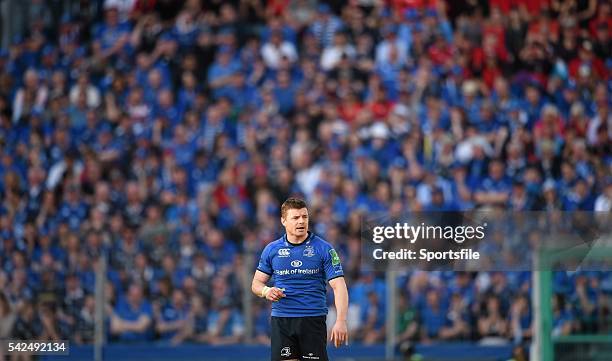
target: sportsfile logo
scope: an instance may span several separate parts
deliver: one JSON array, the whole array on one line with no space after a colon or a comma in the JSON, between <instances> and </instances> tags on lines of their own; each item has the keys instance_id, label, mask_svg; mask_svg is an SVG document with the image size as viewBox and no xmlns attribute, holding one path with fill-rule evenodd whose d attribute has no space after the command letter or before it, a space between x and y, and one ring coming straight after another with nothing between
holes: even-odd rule
<instances>
[{"instance_id":1,"label":"sportsfile logo","mask_svg":"<svg viewBox=\"0 0 612 361\"><path fill-rule=\"evenodd\" d=\"M282 248L278 250L278 256L281 257L289 257L290 255L290 249L286 248Z\"/></svg>"},{"instance_id":2,"label":"sportsfile logo","mask_svg":"<svg viewBox=\"0 0 612 361\"><path fill-rule=\"evenodd\" d=\"M443 239L453 241L460 244L467 240L483 240L485 236L484 230L488 223L476 226L440 226L426 225L424 222L417 226L406 223L396 223L395 226L375 226L372 230L372 241L377 244L383 243L386 239L400 239L408 241L413 244L419 239Z\"/></svg>"},{"instance_id":3,"label":"sportsfile logo","mask_svg":"<svg viewBox=\"0 0 612 361\"><path fill-rule=\"evenodd\" d=\"M283 357L287 357L291 355L290 347L283 347L281 350L280 355Z\"/></svg>"}]
</instances>

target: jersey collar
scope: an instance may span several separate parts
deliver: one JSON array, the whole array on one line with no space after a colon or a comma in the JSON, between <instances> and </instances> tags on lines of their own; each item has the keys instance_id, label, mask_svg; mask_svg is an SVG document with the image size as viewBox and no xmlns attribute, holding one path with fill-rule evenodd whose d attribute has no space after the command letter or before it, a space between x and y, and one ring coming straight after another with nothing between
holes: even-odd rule
<instances>
[{"instance_id":1,"label":"jersey collar","mask_svg":"<svg viewBox=\"0 0 612 361\"><path fill-rule=\"evenodd\" d=\"M305 244L309 244L313 238L315 234L310 231L308 231L308 236L305 240L304 242L298 244L292 243L288 241L286 233L284 234L283 235L283 239L286 246L290 246L294 247L299 246Z\"/></svg>"}]
</instances>

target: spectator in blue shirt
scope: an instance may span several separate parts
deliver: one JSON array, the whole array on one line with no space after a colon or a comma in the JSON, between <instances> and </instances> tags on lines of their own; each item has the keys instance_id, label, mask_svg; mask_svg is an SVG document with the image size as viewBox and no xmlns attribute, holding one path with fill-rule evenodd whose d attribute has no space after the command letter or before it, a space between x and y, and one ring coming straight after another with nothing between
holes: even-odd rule
<instances>
[{"instance_id":1,"label":"spectator in blue shirt","mask_svg":"<svg viewBox=\"0 0 612 361\"><path fill-rule=\"evenodd\" d=\"M283 71L279 71L277 74L277 78L276 85L273 91L274 95L278 101L279 109L280 114L286 115L293 110L294 106L294 102L296 90L292 84L289 72Z\"/></svg>"},{"instance_id":2,"label":"spectator in blue shirt","mask_svg":"<svg viewBox=\"0 0 612 361\"><path fill-rule=\"evenodd\" d=\"M421 339L425 342L429 342L439 340L441 336L440 332L441 332L447 321L446 319L447 315L446 310L442 307L438 293L439 290L431 289L427 291L426 297L426 301L420 314L421 320Z\"/></svg>"},{"instance_id":3,"label":"spectator in blue shirt","mask_svg":"<svg viewBox=\"0 0 612 361\"><path fill-rule=\"evenodd\" d=\"M491 206L496 205L504 205L508 200L511 189L511 183L504 173L504 166L501 160L493 160L489 165L489 174L480 184L475 193L474 198L476 202L482 205L487 205Z\"/></svg>"},{"instance_id":4,"label":"spectator in blue shirt","mask_svg":"<svg viewBox=\"0 0 612 361\"><path fill-rule=\"evenodd\" d=\"M152 329L151 329L153 313L150 303L144 297L142 287L136 284L133 284L129 286L126 296L120 298L111 316L110 331L114 335L121 341L130 342L146 341L152 339Z\"/></svg>"},{"instance_id":5,"label":"spectator in blue shirt","mask_svg":"<svg viewBox=\"0 0 612 361\"><path fill-rule=\"evenodd\" d=\"M129 35L130 29L129 24L120 22L118 15L118 9L115 7L110 7L106 9L105 20L94 32L93 55L100 61L105 61L109 58L112 58L124 51L125 47L129 45Z\"/></svg>"},{"instance_id":6,"label":"spectator in blue shirt","mask_svg":"<svg viewBox=\"0 0 612 361\"><path fill-rule=\"evenodd\" d=\"M566 305L565 298L562 294L554 294L551 301L552 303L553 318L552 331L552 336L562 336L569 335L572 331L574 327L574 316L571 311L567 309Z\"/></svg>"},{"instance_id":7,"label":"spectator in blue shirt","mask_svg":"<svg viewBox=\"0 0 612 361\"><path fill-rule=\"evenodd\" d=\"M461 294L453 294L451 300L446 319L446 323L440 330L439 336L443 340L464 340L470 338L469 309L467 304L465 304Z\"/></svg>"},{"instance_id":8,"label":"spectator in blue shirt","mask_svg":"<svg viewBox=\"0 0 612 361\"><path fill-rule=\"evenodd\" d=\"M318 5L316 19L311 25L309 31L312 32L320 45L324 47L328 46L332 44L334 34L341 29L343 25L341 20L333 14L331 13L331 9L329 5L323 3Z\"/></svg>"},{"instance_id":9,"label":"spectator in blue shirt","mask_svg":"<svg viewBox=\"0 0 612 361\"><path fill-rule=\"evenodd\" d=\"M233 76L241 70L241 66L239 62L233 58L233 54L231 49L227 47L223 47L218 50L216 61L209 67L207 80L211 89L212 89L215 96L219 96L219 91L225 91L232 83Z\"/></svg>"},{"instance_id":10,"label":"spectator in blue shirt","mask_svg":"<svg viewBox=\"0 0 612 361\"><path fill-rule=\"evenodd\" d=\"M60 205L59 211L60 219L67 222L72 229L78 229L81 223L87 216L88 209L86 205L80 198L80 193L77 185L70 185L67 190L65 201Z\"/></svg>"},{"instance_id":11,"label":"spectator in blue shirt","mask_svg":"<svg viewBox=\"0 0 612 361\"><path fill-rule=\"evenodd\" d=\"M271 331L270 320L270 303L257 302L253 312L255 319L254 324L255 336L255 340L258 344L269 345L270 343L270 336Z\"/></svg>"},{"instance_id":12,"label":"spectator in blue shirt","mask_svg":"<svg viewBox=\"0 0 612 361\"><path fill-rule=\"evenodd\" d=\"M361 321L362 325L359 331L358 331L363 339L363 343L367 345L373 344L379 342L384 336L384 306L379 298L377 293L371 290L367 295L367 300L364 307L361 311Z\"/></svg>"},{"instance_id":13,"label":"spectator in blue shirt","mask_svg":"<svg viewBox=\"0 0 612 361\"><path fill-rule=\"evenodd\" d=\"M569 211L584 211L593 209L595 200L592 194L588 184L586 180L582 179L578 179L575 185L571 191L564 197L564 204L563 209Z\"/></svg>"},{"instance_id":14,"label":"spectator in blue shirt","mask_svg":"<svg viewBox=\"0 0 612 361\"><path fill-rule=\"evenodd\" d=\"M159 332L161 339L165 341L169 341L173 344L177 343L179 339L178 336L182 329L186 327L189 312L189 306L185 299L183 292L179 289L175 289L172 294L172 300L170 304L161 305L161 308L156 318L156 331Z\"/></svg>"}]
</instances>

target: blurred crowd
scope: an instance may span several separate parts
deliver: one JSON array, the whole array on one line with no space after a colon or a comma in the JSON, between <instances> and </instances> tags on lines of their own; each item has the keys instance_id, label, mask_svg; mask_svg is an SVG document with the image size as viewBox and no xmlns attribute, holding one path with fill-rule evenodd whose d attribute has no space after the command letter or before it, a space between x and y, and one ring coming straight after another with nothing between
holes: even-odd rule
<instances>
[{"instance_id":1,"label":"blurred crowd","mask_svg":"<svg viewBox=\"0 0 612 361\"><path fill-rule=\"evenodd\" d=\"M543 0L360 0L319 2L311 0L103 0L51 2L30 0L20 13L24 28L0 55L0 338L70 339L77 343L92 343L95 320L95 276L102 254L108 259L105 316L108 341L200 342L226 344L244 341L245 322L241 299L255 267L248 269L266 243L280 236L279 204L292 194L304 197L311 208L311 229L339 249L350 289L352 339L368 344L384 340L385 285L377 275L360 269L360 215L397 208L433 211L498 207L513 210L610 211L612 203L612 54L612 6L609 1ZM401 278L399 331L402 341L475 340L490 342L529 341L533 332L529 273L416 273ZM607 273L555 275L554 333L607 332L612 287ZM256 342L269 343L269 305L258 299L252 304Z\"/></svg>"}]
</instances>

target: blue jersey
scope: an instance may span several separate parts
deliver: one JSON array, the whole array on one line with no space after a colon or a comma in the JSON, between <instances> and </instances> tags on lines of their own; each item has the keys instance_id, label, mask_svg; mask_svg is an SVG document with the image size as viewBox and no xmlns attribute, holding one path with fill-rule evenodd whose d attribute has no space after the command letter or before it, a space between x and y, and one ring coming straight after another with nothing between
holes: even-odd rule
<instances>
[{"instance_id":1,"label":"blue jersey","mask_svg":"<svg viewBox=\"0 0 612 361\"><path fill-rule=\"evenodd\" d=\"M344 275L338 255L330 244L314 234L309 232L308 238L298 246L288 242L285 235L281 238L268 244L263 250L257 269L273 277L275 287L284 289L285 297L276 302L272 303L272 316L281 317L299 317L327 315L326 290L327 282L333 279Z\"/></svg>"}]
</instances>

